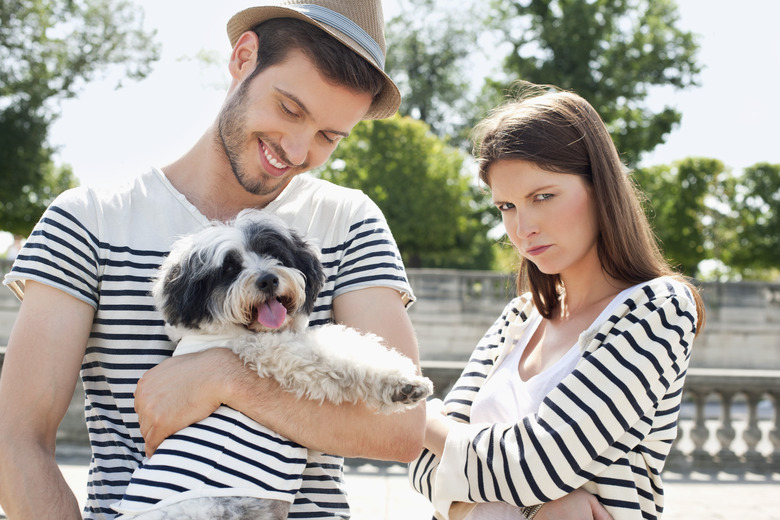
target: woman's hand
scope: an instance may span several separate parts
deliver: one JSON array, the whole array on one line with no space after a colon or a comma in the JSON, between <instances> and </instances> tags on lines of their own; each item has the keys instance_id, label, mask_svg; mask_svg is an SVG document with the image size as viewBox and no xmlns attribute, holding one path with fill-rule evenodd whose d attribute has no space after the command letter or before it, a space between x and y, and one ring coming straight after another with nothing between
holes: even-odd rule
<instances>
[{"instance_id":1,"label":"woman's hand","mask_svg":"<svg viewBox=\"0 0 780 520\"><path fill-rule=\"evenodd\" d=\"M543 506L534 517L534 520L612 520L611 515L607 511L599 502L594 495L582 489L578 489L560 498L548 503Z\"/></svg>"},{"instance_id":2,"label":"woman's hand","mask_svg":"<svg viewBox=\"0 0 780 520\"><path fill-rule=\"evenodd\" d=\"M445 408L443 402L439 399L432 399L426 402L427 409L424 447L433 452L436 456L441 457L443 453L449 428L451 421L445 414Z\"/></svg>"}]
</instances>

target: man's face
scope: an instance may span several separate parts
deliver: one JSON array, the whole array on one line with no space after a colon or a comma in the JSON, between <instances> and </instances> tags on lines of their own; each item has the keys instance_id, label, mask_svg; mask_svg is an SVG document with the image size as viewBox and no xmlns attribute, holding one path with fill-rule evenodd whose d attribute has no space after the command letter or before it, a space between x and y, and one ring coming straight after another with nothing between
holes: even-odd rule
<instances>
[{"instance_id":1,"label":"man's face","mask_svg":"<svg viewBox=\"0 0 780 520\"><path fill-rule=\"evenodd\" d=\"M321 165L327 160L337 145L363 117L371 105L372 99L368 93L357 93L347 88L327 82L304 54L295 50L282 62L267 68L253 78L244 80L233 93L219 114L218 129L223 150L239 183L247 192L257 195L276 195L285 187L292 177Z\"/></svg>"}]
</instances>

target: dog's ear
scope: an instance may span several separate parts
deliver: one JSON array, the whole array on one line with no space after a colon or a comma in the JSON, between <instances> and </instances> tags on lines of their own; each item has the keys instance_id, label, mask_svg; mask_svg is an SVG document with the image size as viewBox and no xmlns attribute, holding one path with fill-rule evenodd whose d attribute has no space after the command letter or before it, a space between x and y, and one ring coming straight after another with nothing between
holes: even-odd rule
<instances>
[{"instance_id":1,"label":"dog's ear","mask_svg":"<svg viewBox=\"0 0 780 520\"><path fill-rule=\"evenodd\" d=\"M309 314L313 311L316 300L325 282L325 278L324 269L315 250L296 233L292 233L292 239L295 243L294 251L298 252L294 256L294 267L300 271L305 275L307 281L306 286L306 302L304 308L305 313Z\"/></svg>"},{"instance_id":2,"label":"dog's ear","mask_svg":"<svg viewBox=\"0 0 780 520\"><path fill-rule=\"evenodd\" d=\"M198 253L182 256L178 262L173 262L163 270L155 288L158 305L167 323L192 329L197 329L199 325L213 321L209 308L210 297L220 277L212 276L215 267L207 265Z\"/></svg>"}]
</instances>

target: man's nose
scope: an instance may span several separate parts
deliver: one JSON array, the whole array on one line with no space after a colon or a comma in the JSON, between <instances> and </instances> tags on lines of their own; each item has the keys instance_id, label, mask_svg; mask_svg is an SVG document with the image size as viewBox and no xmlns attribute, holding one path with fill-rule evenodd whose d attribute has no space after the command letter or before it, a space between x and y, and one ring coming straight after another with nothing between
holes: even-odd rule
<instances>
[{"instance_id":1,"label":"man's nose","mask_svg":"<svg viewBox=\"0 0 780 520\"><path fill-rule=\"evenodd\" d=\"M287 136L280 141L280 144L292 166L302 166L306 161L312 141L312 137L302 133L292 134Z\"/></svg>"}]
</instances>

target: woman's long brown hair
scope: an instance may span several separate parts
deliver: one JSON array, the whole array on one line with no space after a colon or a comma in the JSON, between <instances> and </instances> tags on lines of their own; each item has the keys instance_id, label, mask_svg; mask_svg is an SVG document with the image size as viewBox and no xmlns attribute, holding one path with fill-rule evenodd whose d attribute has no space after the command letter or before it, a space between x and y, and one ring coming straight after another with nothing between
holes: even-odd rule
<instances>
[{"instance_id":1,"label":"woman's long brown hair","mask_svg":"<svg viewBox=\"0 0 780 520\"><path fill-rule=\"evenodd\" d=\"M498 161L508 159L529 161L550 172L578 175L584 179L595 202L599 232L597 248L602 268L611 277L632 284L637 284L662 276L674 276L688 285L696 301L698 318L697 334L704 325L704 305L698 290L684 277L672 269L663 256L655 236L641 206L641 194L622 162L605 125L595 109L583 98L573 93L532 85L525 88L521 96L496 108L488 117L476 126L473 136L475 155L478 161L480 179L490 187L490 167ZM549 319L560 303L562 285L560 276L543 274L532 262L522 258L517 280L518 292L531 291L535 305L541 314Z\"/></svg>"}]
</instances>

